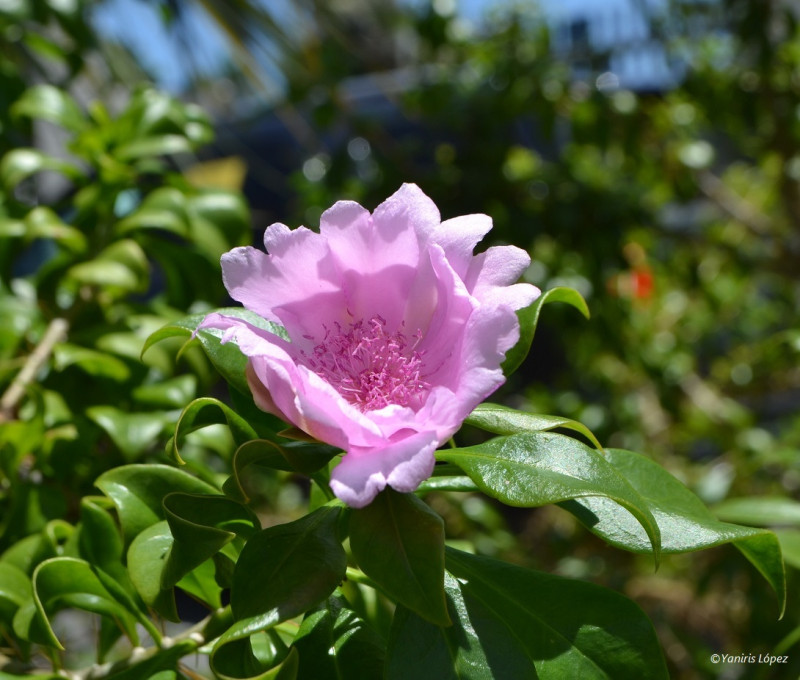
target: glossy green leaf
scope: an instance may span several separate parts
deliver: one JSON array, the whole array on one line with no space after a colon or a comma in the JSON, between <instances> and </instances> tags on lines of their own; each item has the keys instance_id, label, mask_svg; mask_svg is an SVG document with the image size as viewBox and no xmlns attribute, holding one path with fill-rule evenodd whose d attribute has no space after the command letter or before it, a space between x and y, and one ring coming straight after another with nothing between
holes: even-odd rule
<instances>
[{"instance_id":1,"label":"glossy green leaf","mask_svg":"<svg viewBox=\"0 0 800 680\"><path fill-rule=\"evenodd\" d=\"M69 557L56 557L41 563L34 572L32 580L34 597L33 602L22 607L18 611L13 622L15 633L26 640L63 649L51 627L49 618L64 607L74 607L113 618L132 641L137 644L138 638L135 628L135 619L129 610L122 606L100 581L87 562Z\"/></svg>"},{"instance_id":2,"label":"glossy green leaf","mask_svg":"<svg viewBox=\"0 0 800 680\"><path fill-rule=\"evenodd\" d=\"M754 565L776 591L782 612L785 605L786 589L784 567L778 540L773 532L719 521L694 494L659 465L639 454L617 449L606 449L608 462L623 475L646 501L661 530L663 552L672 553L689 552L732 542ZM614 546L639 553L651 552L650 544L642 529L629 513L621 511L619 507L603 497L583 498L561 504L593 532Z\"/></svg>"},{"instance_id":3,"label":"glossy green leaf","mask_svg":"<svg viewBox=\"0 0 800 680\"><path fill-rule=\"evenodd\" d=\"M796 569L800 569L800 530L796 529L775 529L774 531L779 541L781 548L781 552L786 564Z\"/></svg>"},{"instance_id":4,"label":"glossy green leaf","mask_svg":"<svg viewBox=\"0 0 800 680\"><path fill-rule=\"evenodd\" d=\"M127 553L127 561L130 578L143 601L166 619L175 622L180 621L177 611L173 589L161 588L161 581L168 556L173 544L173 538L166 521L160 521L139 532L131 543Z\"/></svg>"},{"instance_id":5,"label":"glossy green leaf","mask_svg":"<svg viewBox=\"0 0 800 680\"><path fill-rule=\"evenodd\" d=\"M222 592L223 588L218 578L217 560L215 555L215 559L209 560L200 564L178 581L176 586L197 601L205 604L211 611L215 611L222 607Z\"/></svg>"},{"instance_id":6,"label":"glossy green leaf","mask_svg":"<svg viewBox=\"0 0 800 680\"><path fill-rule=\"evenodd\" d=\"M255 467L311 474L323 468L338 453L334 448L324 445L298 445L291 443L280 445L272 441L263 439L255 439L244 443L236 449L233 459L233 473L223 487L227 495L243 502L249 501L243 482Z\"/></svg>"},{"instance_id":7,"label":"glossy green leaf","mask_svg":"<svg viewBox=\"0 0 800 680\"><path fill-rule=\"evenodd\" d=\"M72 97L66 92L54 86L45 84L36 86L29 89L11 106L11 113L15 116L24 116L38 120L46 120L73 132L79 132L87 128L87 121L85 115Z\"/></svg>"},{"instance_id":8,"label":"glossy green leaf","mask_svg":"<svg viewBox=\"0 0 800 680\"><path fill-rule=\"evenodd\" d=\"M15 614L19 607L32 597L32 589L31 582L26 573L11 563L0 561L0 622L10 624L13 620Z\"/></svg>"},{"instance_id":9,"label":"glossy green leaf","mask_svg":"<svg viewBox=\"0 0 800 680\"><path fill-rule=\"evenodd\" d=\"M170 451L173 457L178 463L183 464L184 462L179 453L179 444L187 434L199 428L212 424L222 423L227 424L235 442L239 445L251 440L257 439L258 435L252 427L240 416L228 406L219 400L208 397L203 397L194 400L184 408L177 422L174 435L171 441Z\"/></svg>"},{"instance_id":10,"label":"glossy green leaf","mask_svg":"<svg viewBox=\"0 0 800 680\"><path fill-rule=\"evenodd\" d=\"M212 669L216 663L216 655L222 651L226 659L230 652L224 646L236 643L235 649L254 633L270 628L280 622L298 616L325 599L343 581L346 570L346 555L337 535L337 525L341 509L337 504L323 507L296 521L267 528L251 537L240 554L234 571L231 592L231 607L236 621L219 639L212 654Z\"/></svg>"},{"instance_id":11,"label":"glossy green leaf","mask_svg":"<svg viewBox=\"0 0 800 680\"><path fill-rule=\"evenodd\" d=\"M106 432L128 461L134 461L156 444L169 421L166 414L157 412L137 413L126 412L111 406L95 406L86 410L87 416Z\"/></svg>"},{"instance_id":12,"label":"glossy green leaf","mask_svg":"<svg viewBox=\"0 0 800 680\"><path fill-rule=\"evenodd\" d=\"M124 548L120 532L107 507L112 505L109 500L103 497L93 497L87 496L81 499L81 510L78 541L81 556L88 562L115 578L123 587L129 585L129 580L123 563Z\"/></svg>"},{"instance_id":13,"label":"glossy green leaf","mask_svg":"<svg viewBox=\"0 0 800 680\"><path fill-rule=\"evenodd\" d=\"M292 644L299 654L298 680L318 680L323 678L335 680L371 680L382 677L385 653L385 643L377 633L349 607L343 597L333 595L315 610L306 615Z\"/></svg>"},{"instance_id":14,"label":"glossy green leaf","mask_svg":"<svg viewBox=\"0 0 800 680\"><path fill-rule=\"evenodd\" d=\"M480 490L478 486L467 476L450 475L449 476L433 477L423 481L418 487L415 493L420 494L436 491L475 492Z\"/></svg>"},{"instance_id":15,"label":"glossy green leaf","mask_svg":"<svg viewBox=\"0 0 800 680\"><path fill-rule=\"evenodd\" d=\"M520 507L534 507L576 498L603 497L618 508L627 510L623 514L640 524L657 558L661 539L659 529L648 502L616 468L601 453L571 438L555 434L542 432L520 434L496 438L478 446L437 451L437 458L457 465L472 479L483 492L509 505Z\"/></svg>"},{"instance_id":16,"label":"glossy green leaf","mask_svg":"<svg viewBox=\"0 0 800 680\"><path fill-rule=\"evenodd\" d=\"M242 622L249 619L256 623L283 620L298 615L327 597L345 576L346 557L337 535L337 523L341 508L333 505L324 507L296 521L267 528L249 539L241 553L234 573L231 591L231 606L236 620ZM260 574L258 579L251 578L254 572Z\"/></svg>"},{"instance_id":17,"label":"glossy green leaf","mask_svg":"<svg viewBox=\"0 0 800 680\"><path fill-rule=\"evenodd\" d=\"M222 647L213 654L211 665L215 676L220 680L296 680L298 672L299 657L295 649L291 649L285 659L275 666L263 662L255 653L250 638L245 638L228 644Z\"/></svg>"},{"instance_id":18,"label":"glossy green leaf","mask_svg":"<svg viewBox=\"0 0 800 680\"><path fill-rule=\"evenodd\" d=\"M224 331L216 329L202 329L196 336L208 357L229 385L243 394L250 395L250 390L245 377L246 358L232 342L224 344L219 343ZM142 350L142 355L154 344L164 339L172 337L183 337L189 339L206 314L195 314L169 324L150 335L146 341ZM286 339L285 329L243 308L235 307L214 310L219 313L244 319L255 326L271 332Z\"/></svg>"},{"instance_id":19,"label":"glossy green leaf","mask_svg":"<svg viewBox=\"0 0 800 680\"><path fill-rule=\"evenodd\" d=\"M384 591L393 599L434 623L444 626L450 625L444 594L444 521L422 501L412 494L401 494L387 487L368 506L351 511L349 536L352 552L360 568Z\"/></svg>"},{"instance_id":20,"label":"glossy green leaf","mask_svg":"<svg viewBox=\"0 0 800 680\"><path fill-rule=\"evenodd\" d=\"M748 497L728 499L714 506L712 510L719 520L747 525L771 527L778 526L800 526L800 502L786 497Z\"/></svg>"},{"instance_id":21,"label":"glossy green leaf","mask_svg":"<svg viewBox=\"0 0 800 680\"><path fill-rule=\"evenodd\" d=\"M113 501L116 506L126 543L130 542L141 531L165 518L162 502L169 493L178 492L193 494L217 494L217 489L179 469L163 465L148 464L121 466L108 471L99 477L95 483L98 488Z\"/></svg>"},{"instance_id":22,"label":"glossy green leaf","mask_svg":"<svg viewBox=\"0 0 800 680\"><path fill-rule=\"evenodd\" d=\"M452 680L468 678L563 680L569 678L605 680L629 680L668 679L668 674L653 627L636 604L617 593L589 583L561 578L448 548L446 589L453 626L448 628L434 626L403 607L398 607L391 631L387 653L387 679Z\"/></svg>"},{"instance_id":23,"label":"glossy green leaf","mask_svg":"<svg viewBox=\"0 0 800 680\"><path fill-rule=\"evenodd\" d=\"M590 315L588 307L582 296L574 289L563 287L556 287L542 293L530 306L517 311L520 324L520 338L515 346L506 353L506 358L502 365L503 373L507 376L516 371L528 355L538 322L541 309L544 304L555 302L561 302L569 304L579 311L588 319Z\"/></svg>"},{"instance_id":24,"label":"glossy green leaf","mask_svg":"<svg viewBox=\"0 0 800 680\"><path fill-rule=\"evenodd\" d=\"M560 428L574 431L584 436L598 449L602 447L592 432L582 423L564 417L529 413L524 412L501 405L485 402L477 407L467 418L464 423L498 435L508 435L527 432L547 431Z\"/></svg>"},{"instance_id":25,"label":"glossy green leaf","mask_svg":"<svg viewBox=\"0 0 800 680\"><path fill-rule=\"evenodd\" d=\"M247 538L260 529L260 523L255 514L244 506L223 496L199 495L175 493L164 498L163 506L174 542L161 579L161 588L171 588L185 575L215 554L237 536Z\"/></svg>"}]
</instances>

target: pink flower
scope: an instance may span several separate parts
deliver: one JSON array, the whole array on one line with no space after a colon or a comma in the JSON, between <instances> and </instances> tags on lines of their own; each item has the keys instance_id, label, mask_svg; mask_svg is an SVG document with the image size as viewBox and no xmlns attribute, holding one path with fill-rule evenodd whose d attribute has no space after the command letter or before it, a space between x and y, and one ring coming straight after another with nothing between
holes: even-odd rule
<instances>
[{"instance_id":1,"label":"pink flower","mask_svg":"<svg viewBox=\"0 0 800 680\"><path fill-rule=\"evenodd\" d=\"M506 353L520 336L515 310L530 304L540 293L530 284L513 284L529 264L528 254L513 246L493 247L475 256L472 249L492 227L487 215L467 215L441 222L437 206L414 184L405 184L371 214L355 202L341 201L322 214L319 234L302 227L293 231L281 223L269 226L263 239L269 255L250 247L238 247L222 256L223 278L230 295L251 311L286 328L290 342L237 318L211 313L199 326L224 329L223 343L233 339L248 358L247 378L256 404L324 442L345 450L345 455L333 471L330 483L335 495L353 507L365 507L387 484L401 492L411 492L433 472L435 449L452 436L470 412L505 381L500 366Z\"/></svg>"}]
</instances>

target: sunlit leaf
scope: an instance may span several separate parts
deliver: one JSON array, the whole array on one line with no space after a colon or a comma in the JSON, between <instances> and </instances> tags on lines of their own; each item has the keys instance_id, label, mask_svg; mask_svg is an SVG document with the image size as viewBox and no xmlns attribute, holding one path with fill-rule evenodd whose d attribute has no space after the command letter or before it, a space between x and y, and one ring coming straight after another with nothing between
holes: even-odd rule
<instances>
[{"instance_id":1,"label":"sunlit leaf","mask_svg":"<svg viewBox=\"0 0 800 680\"><path fill-rule=\"evenodd\" d=\"M598 449L603 448L593 434L586 426L579 422L563 417L528 413L493 403L485 402L479 405L466 419L465 423L495 434L508 435L526 432L547 431L555 429L567 429L577 432L585 437Z\"/></svg>"},{"instance_id":2,"label":"sunlit leaf","mask_svg":"<svg viewBox=\"0 0 800 680\"><path fill-rule=\"evenodd\" d=\"M217 489L181 470L163 465L128 465L115 468L106 472L97 479L96 486L113 501L116 506L126 543L130 542L141 531L165 518L162 501L170 493L177 492L201 494L217 494Z\"/></svg>"},{"instance_id":3,"label":"sunlit leaf","mask_svg":"<svg viewBox=\"0 0 800 680\"><path fill-rule=\"evenodd\" d=\"M660 542L660 533L648 502L620 472L601 453L571 438L555 434L542 432L520 434L497 438L476 446L458 449L444 449L437 452L437 459L453 463L461 468L483 492L509 505L521 507L534 507L576 498L603 497L641 527L658 557Z\"/></svg>"},{"instance_id":4,"label":"sunlit leaf","mask_svg":"<svg viewBox=\"0 0 800 680\"><path fill-rule=\"evenodd\" d=\"M667 553L690 552L731 542L748 558L776 591L781 612L785 604L786 591L784 567L778 540L773 532L719 521L694 494L659 465L636 453L615 449L606 449L608 462L623 475L645 500L660 528L662 538L661 549ZM587 497L561 504L593 532L614 546L639 553L651 552L650 542L638 522L627 512L621 511L619 506L602 497Z\"/></svg>"}]
</instances>

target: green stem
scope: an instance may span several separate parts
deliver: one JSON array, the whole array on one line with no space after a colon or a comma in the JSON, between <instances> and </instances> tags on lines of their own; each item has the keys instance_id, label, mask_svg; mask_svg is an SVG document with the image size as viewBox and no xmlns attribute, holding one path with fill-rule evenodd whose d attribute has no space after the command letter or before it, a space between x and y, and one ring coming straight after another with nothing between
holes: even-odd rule
<instances>
[{"instance_id":1,"label":"green stem","mask_svg":"<svg viewBox=\"0 0 800 680\"><path fill-rule=\"evenodd\" d=\"M135 647L127 658L111 663L99 664L77 671L62 670L61 674L70 680L103 680L123 671L154 661L160 658L177 660L198 650L221 635L232 624L232 616L229 606L213 613L197 624L173 638L163 637L159 646L147 648Z\"/></svg>"},{"instance_id":2,"label":"green stem","mask_svg":"<svg viewBox=\"0 0 800 680\"><path fill-rule=\"evenodd\" d=\"M360 570L353 567L347 567L346 572L346 578L351 581L358 584L365 585L377 590L380 590L379 586Z\"/></svg>"}]
</instances>

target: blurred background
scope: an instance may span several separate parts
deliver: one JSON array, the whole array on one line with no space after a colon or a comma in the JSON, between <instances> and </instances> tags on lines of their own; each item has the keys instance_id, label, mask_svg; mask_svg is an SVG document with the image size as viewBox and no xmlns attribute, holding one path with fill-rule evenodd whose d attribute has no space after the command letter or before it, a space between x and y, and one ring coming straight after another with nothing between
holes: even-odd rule
<instances>
[{"instance_id":1,"label":"blurred background","mask_svg":"<svg viewBox=\"0 0 800 680\"><path fill-rule=\"evenodd\" d=\"M515 243L533 255L525 279L544 289L564 284L582 292L593 314L589 322L567 306L547 305L528 361L494 399L535 412L580 419L605 445L643 452L670 470L725 519L777 528L788 565L789 605L781 622L775 597L742 555L729 546L670 558L653 574L652 560L609 549L558 507L502 511L487 499L434 493L427 500L447 521L448 537L472 541L480 552L562 575L603 583L635 599L656 624L673 678L796 678L800 672L800 608L796 590L800 548L800 332L800 11L790 0L432 0L0 0L0 286L0 386L6 387L54 318L66 318L73 332L55 346L52 367L0 436L4 513L1 549L63 517L69 521L98 471L128 461L159 458L176 410L212 387L214 373L201 355L187 352L179 365L154 349L139 363L142 338L168 320L225 302L216 260L231 246L256 241L271 222L317 227L322 210L343 197L373 208L406 181L418 183L448 217L477 211L493 216L492 243ZM713 666L710 652L790 654L788 667ZM297 497L273 484L263 500L275 512L289 512ZM226 448L207 433L192 444L199 462ZM459 442L472 443L477 433L464 431Z\"/></svg>"}]
</instances>

